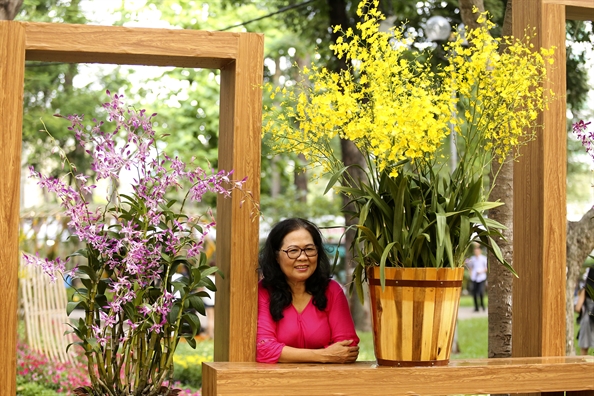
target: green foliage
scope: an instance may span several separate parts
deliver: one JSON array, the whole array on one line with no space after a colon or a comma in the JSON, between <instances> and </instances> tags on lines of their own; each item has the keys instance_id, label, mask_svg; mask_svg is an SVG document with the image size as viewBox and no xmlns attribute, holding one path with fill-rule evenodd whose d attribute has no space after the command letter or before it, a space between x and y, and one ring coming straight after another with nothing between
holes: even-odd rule
<instances>
[{"instance_id":1,"label":"green foliage","mask_svg":"<svg viewBox=\"0 0 594 396\"><path fill-rule=\"evenodd\" d=\"M447 172L436 173L431 167L420 173L402 172L394 179L385 173L374 188L361 183L361 189L337 187L338 190L354 196L355 211L351 214L359 217L356 242L353 246L357 263L353 286L363 302L362 282L365 265L379 265L381 274L386 266L417 267L462 267L467 249L475 241L490 250L514 275L513 269L503 257L499 248L493 237L500 236L503 225L484 216L484 211L502 204L484 201L482 176L466 177L463 163L451 174Z\"/></svg>"},{"instance_id":2,"label":"green foliage","mask_svg":"<svg viewBox=\"0 0 594 396\"><path fill-rule=\"evenodd\" d=\"M196 348L192 349L188 344L183 342L179 344L174 357L174 372L173 377L174 381L178 381L185 385L198 389L202 386L202 362L208 362L213 361L214 345L213 340L202 340L196 343Z\"/></svg>"},{"instance_id":3,"label":"green foliage","mask_svg":"<svg viewBox=\"0 0 594 396\"><path fill-rule=\"evenodd\" d=\"M452 356L452 359L467 359L488 358L488 317L481 317L462 320L458 320L457 324L458 334L458 340L461 353Z\"/></svg>"},{"instance_id":4,"label":"green foliage","mask_svg":"<svg viewBox=\"0 0 594 396\"><path fill-rule=\"evenodd\" d=\"M21 379L17 376L17 381L16 396L55 396L59 395L55 390L46 388L46 387L36 382L26 382Z\"/></svg>"},{"instance_id":5,"label":"green foliage","mask_svg":"<svg viewBox=\"0 0 594 396\"><path fill-rule=\"evenodd\" d=\"M28 61L25 66L24 109L23 120L23 141L24 161L35 166L42 165L54 174L58 173L59 163L49 160L51 143L43 130L47 128L65 151L73 164L82 172L88 169L89 162L85 157L84 149L77 146L71 135L67 130L68 122L51 115L66 110L78 114L92 114L96 112L102 89L97 90L90 87L75 87L73 83L81 68L79 64L74 64ZM73 23L84 24L90 22L81 6L81 0L25 0L17 20L31 22ZM117 84L119 79L117 69L112 74L105 76L105 80Z\"/></svg>"},{"instance_id":6,"label":"green foliage","mask_svg":"<svg viewBox=\"0 0 594 396\"><path fill-rule=\"evenodd\" d=\"M275 223L285 218L294 217L298 217L314 219L318 219L331 214L340 213L341 201L338 197L330 197L310 194L309 201L305 203L296 200L297 192L294 186L288 186L281 196L273 198L269 196L263 195L260 201L263 216L269 223ZM326 224L319 223L318 225L322 226Z\"/></svg>"}]
</instances>

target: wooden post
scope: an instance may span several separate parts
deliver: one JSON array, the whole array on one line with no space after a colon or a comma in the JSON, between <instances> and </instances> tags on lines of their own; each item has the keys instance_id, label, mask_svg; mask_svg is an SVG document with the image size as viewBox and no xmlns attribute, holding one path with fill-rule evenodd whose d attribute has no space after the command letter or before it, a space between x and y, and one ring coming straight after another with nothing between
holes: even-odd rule
<instances>
[{"instance_id":1,"label":"wooden post","mask_svg":"<svg viewBox=\"0 0 594 396\"><path fill-rule=\"evenodd\" d=\"M5 294L0 301L0 349L4 352L0 357L0 395L15 395L18 232L22 108L25 59L42 61L102 63L217 68L221 68L221 109L219 161L221 169L234 170L237 178L248 176L247 186L258 202L260 185L260 148L263 63L263 34L163 29L151 29L102 26L11 22L0 22L0 167L3 171L0 182L0 287ZM250 207L239 208L241 196L235 194L231 200L219 200L218 205L218 260L225 274L225 280L218 280L217 307L217 336L214 357L220 361L255 361L255 341L257 317L257 288L258 218L250 220Z\"/></svg>"},{"instance_id":2,"label":"wooden post","mask_svg":"<svg viewBox=\"0 0 594 396\"><path fill-rule=\"evenodd\" d=\"M225 279L217 278L217 292L215 308L215 361L248 362L255 361L257 314L257 264L259 233L258 218L250 219L250 205L239 208L240 196L235 193L232 200L220 198L217 204L217 264L223 271ZM259 201L260 177L261 128L263 61L263 36L258 34L240 36L236 61L221 69L220 131L219 142L219 168L227 170L234 169L236 177L248 177L247 187L254 194L254 198Z\"/></svg>"},{"instance_id":3,"label":"wooden post","mask_svg":"<svg viewBox=\"0 0 594 396\"><path fill-rule=\"evenodd\" d=\"M555 63L547 66L549 81L543 87L545 91L553 90L557 98L538 117L538 123L544 126L538 133L536 139L521 150L521 156L518 163L514 164L514 254L513 261L520 278L513 281L512 357L542 356L561 356L565 354L565 285L566 263L566 133L565 70L565 6L546 2L542 0L523 0L513 2L513 33L515 37L524 37L526 33L532 34L535 27L537 35L532 41L535 48L555 46Z\"/></svg>"},{"instance_id":4,"label":"wooden post","mask_svg":"<svg viewBox=\"0 0 594 396\"><path fill-rule=\"evenodd\" d=\"M0 167L2 174L0 178L0 287L2 294L0 301L0 373L0 395L16 395L16 352L17 330L17 305L19 249L18 245L20 202L19 198L20 192L21 146L22 129L25 47L25 30L19 23L3 21L0 25L0 81Z\"/></svg>"}]
</instances>

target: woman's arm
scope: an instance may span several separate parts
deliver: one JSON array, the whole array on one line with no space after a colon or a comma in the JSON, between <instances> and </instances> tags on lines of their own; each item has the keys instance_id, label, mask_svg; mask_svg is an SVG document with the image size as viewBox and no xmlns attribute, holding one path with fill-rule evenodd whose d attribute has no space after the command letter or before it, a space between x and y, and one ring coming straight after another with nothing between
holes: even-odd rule
<instances>
[{"instance_id":1,"label":"woman's arm","mask_svg":"<svg viewBox=\"0 0 594 396\"><path fill-rule=\"evenodd\" d=\"M276 332L276 325L269 311L270 299L268 292L259 284L258 293L258 312L256 361L266 363L277 363L286 344L278 342Z\"/></svg>"},{"instance_id":2,"label":"woman's arm","mask_svg":"<svg viewBox=\"0 0 594 396\"><path fill-rule=\"evenodd\" d=\"M578 313L580 312L585 301L586 294L586 290L587 289L583 288L578 292L578 298L574 308L574 311Z\"/></svg>"},{"instance_id":3,"label":"woman's arm","mask_svg":"<svg viewBox=\"0 0 594 396\"><path fill-rule=\"evenodd\" d=\"M351 346L354 340L345 340L335 343L326 348L318 349L303 349L284 346L280 355L279 362L290 363L311 362L320 363L351 363L357 360L359 348L357 345Z\"/></svg>"},{"instance_id":4,"label":"woman's arm","mask_svg":"<svg viewBox=\"0 0 594 396\"><path fill-rule=\"evenodd\" d=\"M334 343L345 340L352 340L352 345L355 346L359 344L359 339L356 333L355 328L346 297L341 286L335 281L331 281L328 287L328 308L328 318L332 333L332 342Z\"/></svg>"}]
</instances>

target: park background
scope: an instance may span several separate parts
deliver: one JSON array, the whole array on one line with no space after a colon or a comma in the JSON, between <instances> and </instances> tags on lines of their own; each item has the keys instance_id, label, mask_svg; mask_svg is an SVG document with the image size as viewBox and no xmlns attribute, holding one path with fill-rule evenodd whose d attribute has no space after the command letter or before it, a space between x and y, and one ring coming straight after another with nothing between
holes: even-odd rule
<instances>
[{"instance_id":1,"label":"park background","mask_svg":"<svg viewBox=\"0 0 594 396\"><path fill-rule=\"evenodd\" d=\"M129 105L158 113L156 129L171 136L162 142L165 150L187 161L195 156L200 164L217 167L219 78L218 71L160 67L121 66L27 62L26 73L21 194L21 245L24 250L52 258L74 250L64 218L60 216L58 203L38 189L28 177L27 167L31 165L55 175L59 173L59 164L51 159L53 144L42 130L46 127L80 170L89 169L64 120L53 117L53 113L70 114L96 114L101 103L107 101L105 89L124 94ZM315 61L334 69L342 67L326 48L335 38L329 26L353 24L357 1L338 0L296 1L287 0L255 1L231 0L207 1L175 0L24 0L16 19L22 21L77 23L150 27L261 32L265 33L265 82L289 86L297 76L293 65L303 66ZM571 134L571 124L579 120L594 120L594 34L591 22L568 22L567 29L568 175L567 179L568 251L577 244L591 252L594 248L594 227L587 225L594 215L594 179L593 166L580 144ZM343 201L338 194L323 195L324 181L300 170L301 158L273 154L264 140L262 162L261 237L265 236L271 225L282 218L297 216L310 218L322 226L345 226L345 220L341 212ZM425 27L428 19L435 16L445 17L453 29L462 23L463 9L481 2L499 26L492 34L500 35L507 0L467 1L409 1L381 0L380 7L392 25L408 24L407 33L416 40L414 46L427 51L427 61L436 64L444 60L443 40L429 40ZM454 358L499 356L505 353L505 343L511 332L511 324L494 326L496 319L480 313L460 320L458 327L459 353ZM183 344L178 352L176 377L190 388L198 389L200 384L200 362L212 359L212 341L204 339L195 351ZM361 360L373 360L368 314L352 298L352 311L362 338ZM568 296L572 295L577 278L591 260L577 263L568 262ZM338 246L345 255L336 278L348 284L350 271L347 250ZM325 231L330 246L336 248L340 232L340 228ZM489 290L502 301L511 300L511 290ZM338 142L345 158L353 154L343 142ZM105 194L99 188L93 199L100 205ZM568 337L568 354L573 353L575 336ZM450 155L455 167L455 157L451 147L444 147L444 155ZM569 235L575 229L582 230L579 241ZM122 175L122 189L126 188L126 179L131 181L132 175ZM216 263L216 245L210 252L212 261ZM465 296L461 304L468 307L473 303ZM52 391L52 379L47 379L48 392ZM21 329L24 342L26 333Z\"/></svg>"}]
</instances>

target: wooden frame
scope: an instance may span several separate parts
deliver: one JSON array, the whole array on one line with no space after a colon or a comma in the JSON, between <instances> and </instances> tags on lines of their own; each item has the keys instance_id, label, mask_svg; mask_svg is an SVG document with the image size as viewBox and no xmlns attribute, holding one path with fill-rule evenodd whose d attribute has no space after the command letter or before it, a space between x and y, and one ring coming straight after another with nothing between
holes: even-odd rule
<instances>
[{"instance_id":1,"label":"wooden frame","mask_svg":"<svg viewBox=\"0 0 594 396\"><path fill-rule=\"evenodd\" d=\"M579 396L594 396L594 384L590 375L594 369L594 356L580 357L551 357L462 360L451 361L448 366L423 367L388 367L369 362L357 362L353 364L328 365L238 363L215 362L203 364L203 395L282 396L312 396L341 395L345 396L424 395L495 394L525 392L559 392L562 396L564 391L586 391ZM579 394L567 392L573 396Z\"/></svg>"},{"instance_id":2,"label":"wooden frame","mask_svg":"<svg viewBox=\"0 0 594 396\"><path fill-rule=\"evenodd\" d=\"M15 394L15 372L19 194L23 86L25 58L31 60L209 67L221 69L221 113L219 159L222 168L236 170L238 176L249 176L249 187L258 199L259 194L261 94L257 87L261 83L263 64L263 40L262 35L174 30L5 22L0 22L0 166L4 173L0 179L0 289L4 294L0 302L0 350L0 394ZM553 103L538 119L547 127L523 152L523 156L514 170L515 191L514 262L521 278L514 283L513 355L520 356L564 356L565 237L566 227L565 204L565 102L561 99ZM232 200L219 202L218 261L227 277L224 281L219 279L216 312L215 361L253 362L255 357L255 340L257 309L257 262L258 222L249 220L249 212L240 209L236 197ZM590 0L523 0L514 2L513 15L514 35L522 36L527 25L537 29L536 46L557 46L556 61L550 72L552 83L545 86L554 90L561 98L565 93L564 63L565 57L565 19L594 19L594 2ZM525 363L518 368L520 375L541 369ZM445 373L465 375L471 368L446 368ZM212 371L205 374L205 384L217 380ZM257 382L257 378L246 379L246 387ZM353 371L348 378L361 375ZM319 366L312 371L324 372ZM363 377L372 380L376 374Z\"/></svg>"},{"instance_id":3,"label":"wooden frame","mask_svg":"<svg viewBox=\"0 0 594 396\"><path fill-rule=\"evenodd\" d=\"M512 353L514 357L545 356L561 356L565 354L565 295L566 261L566 103L565 59L566 19L594 20L594 0L523 0L514 2L512 17L514 37L524 37L526 28L535 28L536 36L533 41L535 48L555 46L554 64L548 66L549 82L545 83L544 90L555 92L556 98L545 111L539 114L538 123L545 126L535 140L522 149L519 161L514 166L514 265L520 277L513 282Z\"/></svg>"},{"instance_id":4,"label":"wooden frame","mask_svg":"<svg viewBox=\"0 0 594 396\"><path fill-rule=\"evenodd\" d=\"M0 374L0 395L12 395L16 393L15 373L16 369L16 332L19 202L21 158L23 85L25 60L105 63L213 68L221 69L219 164L222 169L234 169L237 177L248 177L247 187L258 201L260 186L260 147L262 96L260 87L263 76L263 34L153 29L0 21L0 168L3 172L0 181L0 286L4 296L0 301ZM251 361L255 359L257 280L258 219L250 220L250 210L239 206L240 197L234 195L233 199L218 201L217 261L225 274L225 280L217 279L218 292L216 310L217 337L215 341L215 360L220 361Z\"/></svg>"}]
</instances>

